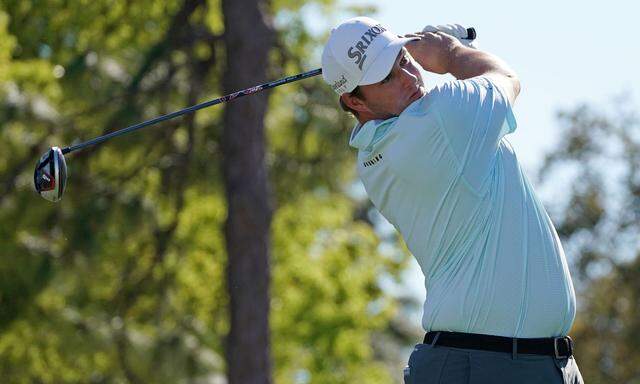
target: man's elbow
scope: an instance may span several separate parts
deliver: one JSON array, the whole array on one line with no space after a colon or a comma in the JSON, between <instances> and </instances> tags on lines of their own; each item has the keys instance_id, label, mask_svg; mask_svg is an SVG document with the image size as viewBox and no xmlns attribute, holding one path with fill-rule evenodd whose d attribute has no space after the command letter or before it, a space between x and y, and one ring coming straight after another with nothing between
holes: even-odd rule
<instances>
[{"instance_id":1,"label":"man's elbow","mask_svg":"<svg viewBox=\"0 0 640 384\"><path fill-rule=\"evenodd\" d=\"M518 77L515 73L508 77L510 77L512 81L513 86L514 100L519 94L521 89L521 85L519 77Z\"/></svg>"},{"instance_id":2,"label":"man's elbow","mask_svg":"<svg viewBox=\"0 0 640 384\"><path fill-rule=\"evenodd\" d=\"M513 105L520 92L521 88L520 78L513 72L511 71L508 73L504 74L504 78L507 80L505 86L508 98L511 104Z\"/></svg>"},{"instance_id":3,"label":"man's elbow","mask_svg":"<svg viewBox=\"0 0 640 384\"><path fill-rule=\"evenodd\" d=\"M520 92L521 87L519 78L515 72L507 68L497 71L493 71L486 74L485 76L489 77L502 91L512 105L515 101Z\"/></svg>"}]
</instances>

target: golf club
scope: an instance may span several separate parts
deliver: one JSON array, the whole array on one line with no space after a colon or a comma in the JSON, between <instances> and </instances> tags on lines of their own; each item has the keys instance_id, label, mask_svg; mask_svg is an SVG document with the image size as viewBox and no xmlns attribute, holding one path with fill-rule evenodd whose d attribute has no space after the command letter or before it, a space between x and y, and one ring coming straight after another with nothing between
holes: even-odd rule
<instances>
[{"instance_id":1,"label":"golf club","mask_svg":"<svg viewBox=\"0 0 640 384\"><path fill-rule=\"evenodd\" d=\"M155 124L205 108L230 101L240 97L250 95L261 91L321 74L323 70L320 68L302 73L259 85L239 91L177 111L148 120L81 143L63 148L53 147L43 154L37 163L34 174L34 186L38 194L48 201L57 202L62 198L66 184L67 169L64 154L79 150L137 130Z\"/></svg>"},{"instance_id":2,"label":"golf club","mask_svg":"<svg viewBox=\"0 0 640 384\"><path fill-rule=\"evenodd\" d=\"M250 95L261 91L321 74L323 69L319 68L314 70L298 74L238 91L224 96L142 122L95 138L81 143L63 148L55 147L50 148L37 162L34 174L34 183L35 189L44 199L54 202L61 200L66 184L67 169L64 154L79 150L137 130L155 124L205 108L230 101L240 97ZM477 36L475 29L471 27L466 29L467 36L460 38L466 40L475 40Z\"/></svg>"}]
</instances>

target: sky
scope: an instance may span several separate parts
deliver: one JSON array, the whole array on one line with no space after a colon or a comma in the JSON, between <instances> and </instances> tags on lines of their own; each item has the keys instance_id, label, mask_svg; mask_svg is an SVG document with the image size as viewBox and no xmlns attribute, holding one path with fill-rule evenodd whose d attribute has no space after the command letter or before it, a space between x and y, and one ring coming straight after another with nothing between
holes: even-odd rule
<instances>
[{"instance_id":1,"label":"sky","mask_svg":"<svg viewBox=\"0 0 640 384\"><path fill-rule=\"evenodd\" d=\"M603 109L612 108L614 98L625 93L631 97L632 104L640 112L640 46L637 24L640 13L640 2L630 0L584 1L543 0L522 2L490 0L477 1L461 0L454 1L382 0L338 0L338 4L344 9L355 6L374 5L379 11L373 14L356 14L375 18L399 35L420 30L426 25L454 23L476 27L478 47L499 56L519 75L522 89L513 109L518 123L516 132L508 136L526 172L531 175L539 168L546 152L550 151L558 142L560 126L555 118L557 111L570 109L584 103ZM414 261L406 274L407 287L418 298L424 298L423 276ZM310 27L327 30L354 14L346 11L333 18L320 17L311 10L309 14ZM426 74L427 87L452 78Z\"/></svg>"}]
</instances>

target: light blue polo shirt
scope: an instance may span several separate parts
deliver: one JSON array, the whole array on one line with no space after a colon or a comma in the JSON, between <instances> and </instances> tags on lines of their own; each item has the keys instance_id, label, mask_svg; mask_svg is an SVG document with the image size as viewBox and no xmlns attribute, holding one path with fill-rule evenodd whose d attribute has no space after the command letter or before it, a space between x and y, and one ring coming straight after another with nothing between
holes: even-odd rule
<instances>
[{"instance_id":1,"label":"light blue polo shirt","mask_svg":"<svg viewBox=\"0 0 640 384\"><path fill-rule=\"evenodd\" d=\"M452 331L516 337L547 337L567 335L575 316L575 295L564 251L551 221L520 166L513 148L504 136L515 131L516 122L507 98L488 78L479 77L461 81L453 81L437 87L405 109L398 117L356 125L349 143L358 149L358 173L373 204L401 234L424 273L427 292L422 323L426 331Z\"/></svg>"}]
</instances>

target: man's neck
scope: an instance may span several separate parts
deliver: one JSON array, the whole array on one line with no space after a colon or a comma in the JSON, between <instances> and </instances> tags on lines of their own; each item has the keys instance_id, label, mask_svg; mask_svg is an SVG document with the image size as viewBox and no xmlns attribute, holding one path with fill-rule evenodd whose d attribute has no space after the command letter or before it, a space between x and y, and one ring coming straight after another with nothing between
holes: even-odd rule
<instances>
[{"instance_id":1,"label":"man's neck","mask_svg":"<svg viewBox=\"0 0 640 384\"><path fill-rule=\"evenodd\" d=\"M363 125L367 122L373 120L385 120L396 116L391 115L388 115L376 114L369 112L362 112L357 116L356 117L357 119L360 124Z\"/></svg>"},{"instance_id":2,"label":"man's neck","mask_svg":"<svg viewBox=\"0 0 640 384\"><path fill-rule=\"evenodd\" d=\"M367 122L371 120L375 120L376 118L372 113L362 112L356 116L356 117L360 125L364 125Z\"/></svg>"},{"instance_id":3,"label":"man's neck","mask_svg":"<svg viewBox=\"0 0 640 384\"><path fill-rule=\"evenodd\" d=\"M363 125L367 122L371 120L372 119L363 119L358 117L357 119L359 123L359 125Z\"/></svg>"}]
</instances>

